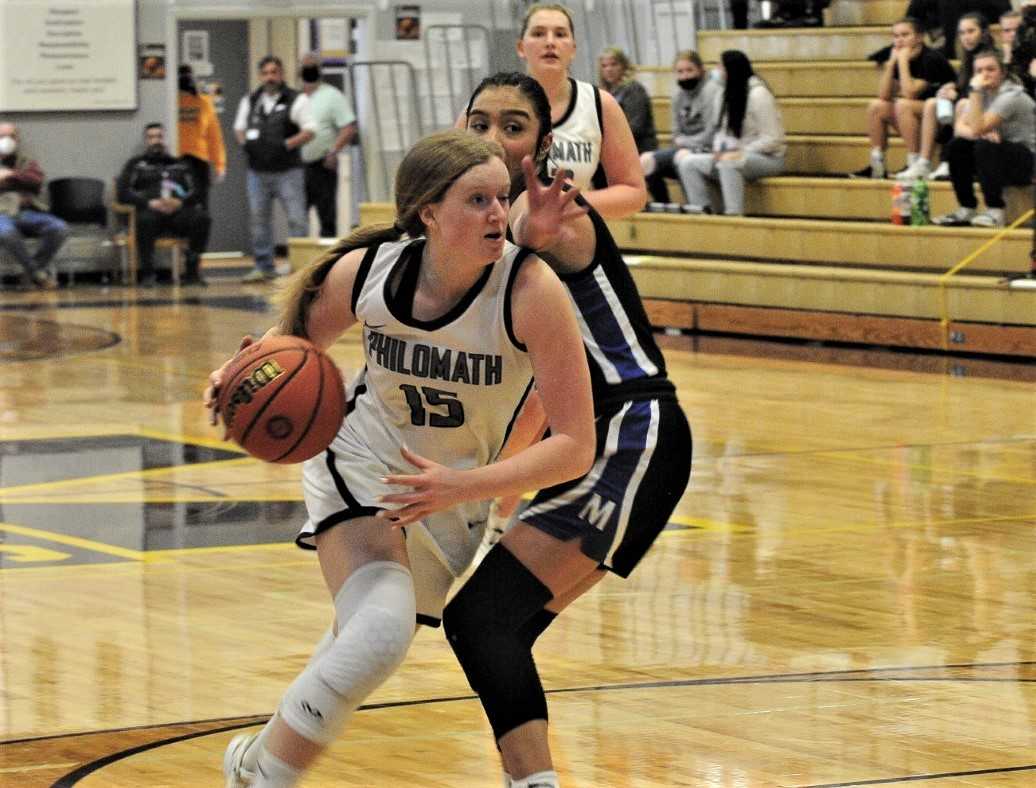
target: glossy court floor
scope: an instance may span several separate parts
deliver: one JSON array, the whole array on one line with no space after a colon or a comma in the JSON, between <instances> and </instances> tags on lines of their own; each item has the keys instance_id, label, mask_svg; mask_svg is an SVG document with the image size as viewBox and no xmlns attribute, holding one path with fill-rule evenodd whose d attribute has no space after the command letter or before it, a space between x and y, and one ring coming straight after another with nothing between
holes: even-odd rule
<instances>
[{"instance_id":1,"label":"glossy court floor","mask_svg":"<svg viewBox=\"0 0 1036 788\"><path fill-rule=\"evenodd\" d=\"M550 701L552 742L563 785L576 787L921 785L1028 786L1036 784L1036 369L1030 365L714 338L672 338L665 352L695 433L694 478L669 528L629 582L609 578L558 620L537 645L538 664ZM259 334L270 322L265 289L222 278L206 289L108 289L86 285L52 294L0 292L0 786L218 786L221 754L230 735L262 724L328 624L330 609L313 556L293 548L291 537L303 518L298 468L263 465L244 456L208 425L199 398L205 377L248 333ZM422 630L404 667L372 697L304 784L311 786L498 786L499 772L487 725L439 630ZM362 361L354 333L332 349L346 375Z\"/></svg>"}]
</instances>

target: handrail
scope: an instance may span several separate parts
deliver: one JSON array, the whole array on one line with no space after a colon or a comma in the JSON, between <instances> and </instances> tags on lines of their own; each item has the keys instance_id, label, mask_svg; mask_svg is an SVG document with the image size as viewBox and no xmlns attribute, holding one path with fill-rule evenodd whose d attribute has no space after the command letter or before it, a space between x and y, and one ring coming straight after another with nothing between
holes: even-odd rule
<instances>
[{"instance_id":1,"label":"handrail","mask_svg":"<svg viewBox=\"0 0 1036 788\"><path fill-rule=\"evenodd\" d=\"M939 276L938 289L940 300L940 324L942 328L942 335L943 350L949 350L949 314L947 290L947 285L950 279L975 260L985 251L997 243L1009 232L1015 229L1034 215L1034 209L1029 209L1012 223L999 231L993 236L947 271Z\"/></svg>"}]
</instances>

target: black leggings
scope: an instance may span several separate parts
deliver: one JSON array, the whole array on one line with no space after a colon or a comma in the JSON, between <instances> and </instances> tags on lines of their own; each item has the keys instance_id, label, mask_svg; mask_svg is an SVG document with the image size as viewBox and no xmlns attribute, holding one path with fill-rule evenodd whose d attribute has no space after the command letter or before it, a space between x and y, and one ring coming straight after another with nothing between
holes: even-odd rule
<instances>
[{"instance_id":1,"label":"black leggings","mask_svg":"<svg viewBox=\"0 0 1036 788\"><path fill-rule=\"evenodd\" d=\"M945 157L949 163L951 178L958 203L963 207L975 209L977 204L972 182L977 175L987 208L1004 208L1003 189L1005 185L1022 185L1031 183L1034 159L1032 151L1022 143L1010 142L995 143L985 140L973 140L955 137L944 148Z\"/></svg>"}]
</instances>

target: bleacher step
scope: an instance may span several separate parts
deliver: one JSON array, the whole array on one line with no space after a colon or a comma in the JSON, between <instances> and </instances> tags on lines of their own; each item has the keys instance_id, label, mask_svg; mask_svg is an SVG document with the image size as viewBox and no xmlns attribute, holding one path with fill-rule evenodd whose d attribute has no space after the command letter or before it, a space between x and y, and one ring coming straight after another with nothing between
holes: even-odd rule
<instances>
[{"instance_id":1,"label":"bleacher step","mask_svg":"<svg viewBox=\"0 0 1036 788\"><path fill-rule=\"evenodd\" d=\"M802 97L871 98L876 97L880 73L875 63L865 60L852 61L806 62L753 62L754 71L767 82L776 96L783 98ZM659 66L638 66L637 77L653 97L670 99L676 90L672 68Z\"/></svg>"},{"instance_id":2,"label":"bleacher step","mask_svg":"<svg viewBox=\"0 0 1036 788\"><path fill-rule=\"evenodd\" d=\"M867 128L866 109L871 99L867 98L828 97L792 98L780 96L778 102L786 132L790 134L837 135L858 135ZM672 127L671 98L652 98L652 109L657 132L670 134Z\"/></svg>"},{"instance_id":3,"label":"bleacher step","mask_svg":"<svg viewBox=\"0 0 1036 788\"><path fill-rule=\"evenodd\" d=\"M729 48L743 50L753 62L762 61L860 61L876 50L889 44L892 37L887 27L831 27L824 28L702 31L698 32L698 51L703 60L710 62L718 61L721 53Z\"/></svg>"},{"instance_id":4,"label":"bleacher step","mask_svg":"<svg viewBox=\"0 0 1036 788\"><path fill-rule=\"evenodd\" d=\"M902 0L834 0L824 13L825 25L830 26L883 26L887 28L905 15L906 7Z\"/></svg>"}]
</instances>

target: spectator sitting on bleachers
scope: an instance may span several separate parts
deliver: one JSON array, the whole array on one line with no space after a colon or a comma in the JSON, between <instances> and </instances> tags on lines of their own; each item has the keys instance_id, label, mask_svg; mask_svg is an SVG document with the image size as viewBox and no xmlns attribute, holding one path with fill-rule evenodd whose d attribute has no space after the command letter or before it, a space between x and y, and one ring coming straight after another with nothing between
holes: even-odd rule
<instances>
[{"instance_id":1,"label":"spectator sitting on bleachers","mask_svg":"<svg viewBox=\"0 0 1036 788\"><path fill-rule=\"evenodd\" d=\"M1011 74L1022 83L1026 90L1031 95L1036 96L1036 77L1032 72L1036 69L1033 65L1036 60L1036 0L1026 0L1021 10L1021 21L1016 29L1011 48L1011 54L1009 60Z\"/></svg>"},{"instance_id":2,"label":"spectator sitting on bleachers","mask_svg":"<svg viewBox=\"0 0 1036 788\"><path fill-rule=\"evenodd\" d=\"M653 117L650 97L644 86L634 78L635 69L622 49L614 47L604 49L599 57L598 82L599 87L613 96L627 118L639 154L657 149L658 141Z\"/></svg>"},{"instance_id":3,"label":"spectator sitting on bleachers","mask_svg":"<svg viewBox=\"0 0 1036 788\"><path fill-rule=\"evenodd\" d=\"M43 289L53 289L57 284L48 269L50 263L68 236L68 228L65 222L49 213L47 204L41 199L44 173L37 162L26 157L19 152L19 135L17 127L11 123L0 123L0 248L12 255L22 266L26 275L33 284ZM39 246L34 256L30 254L24 242L26 236L39 238Z\"/></svg>"},{"instance_id":4,"label":"spectator sitting on bleachers","mask_svg":"<svg viewBox=\"0 0 1036 788\"><path fill-rule=\"evenodd\" d=\"M672 99L672 147L644 153L640 157L652 203L648 210L659 210L670 201L665 177L679 178L674 164L690 153L710 151L715 122L715 114L722 90L717 81L710 79L706 73L700 56L690 49L677 53L673 66L677 87Z\"/></svg>"},{"instance_id":5,"label":"spectator sitting on bleachers","mask_svg":"<svg viewBox=\"0 0 1036 788\"><path fill-rule=\"evenodd\" d=\"M718 105L717 128L712 141L712 153L689 153L676 164L687 200L686 212L711 212L711 206L707 181L719 181L725 215L742 215L744 211L744 183L764 177L776 175L783 171L786 146L784 128L775 97L765 82L754 73L750 60L741 50L725 50L721 56L721 68L725 83Z\"/></svg>"},{"instance_id":6,"label":"spectator sitting on bleachers","mask_svg":"<svg viewBox=\"0 0 1036 788\"><path fill-rule=\"evenodd\" d=\"M1022 21L1022 13L1016 10L1012 10L1001 15L999 20L1000 28L1000 49L1006 65L1010 66L1012 62L1012 52L1017 33Z\"/></svg>"},{"instance_id":7,"label":"spectator sitting on bleachers","mask_svg":"<svg viewBox=\"0 0 1036 788\"><path fill-rule=\"evenodd\" d=\"M948 82L939 87L936 96L925 100L922 114L919 155L913 164L896 175L897 179L910 181L929 177L934 180L943 180L949 177L948 162L944 159L934 174L931 169L932 154L936 143L944 145L953 137L953 123L957 115L964 107L964 102L970 90L970 81L973 75L973 61L976 53L996 48L988 22L980 13L970 13L959 18L958 37L961 53L961 68L956 83ZM953 111L940 117L938 110L940 99L948 102Z\"/></svg>"},{"instance_id":8,"label":"spectator sitting on bleachers","mask_svg":"<svg viewBox=\"0 0 1036 788\"><path fill-rule=\"evenodd\" d=\"M185 260L185 273L179 282L184 285L206 285L199 272L200 258L207 245L211 221L209 216L198 202L200 196L189 164L170 155L165 145L164 129L161 123L149 123L145 130L146 153L132 158L126 163L118 180L119 201L136 206L136 234L139 263L138 282L144 286L153 286L156 282L153 259L155 241L163 234L186 238L189 244Z\"/></svg>"},{"instance_id":9,"label":"spectator sitting on bleachers","mask_svg":"<svg viewBox=\"0 0 1036 788\"><path fill-rule=\"evenodd\" d=\"M955 211L935 219L936 224L956 226L1002 227L1005 220L1003 189L1005 185L1023 185L1031 183L1036 146L1036 103L1019 84L1009 79L1000 55L994 49L976 53L970 94L955 125L955 136L945 147L955 194L960 207ZM976 214L977 202L972 183L977 174L986 207L985 212Z\"/></svg>"},{"instance_id":10,"label":"spectator sitting on bleachers","mask_svg":"<svg viewBox=\"0 0 1036 788\"><path fill-rule=\"evenodd\" d=\"M907 166L912 165L919 156L921 116L925 100L934 96L939 86L956 80L956 74L946 58L923 43L923 27L916 19L906 17L895 22L892 27L893 41L891 55L882 67L878 96L868 107L867 113L869 141L871 145L870 164L849 177L886 178L885 153L890 125L898 130L906 145L908 156Z\"/></svg>"}]
</instances>

